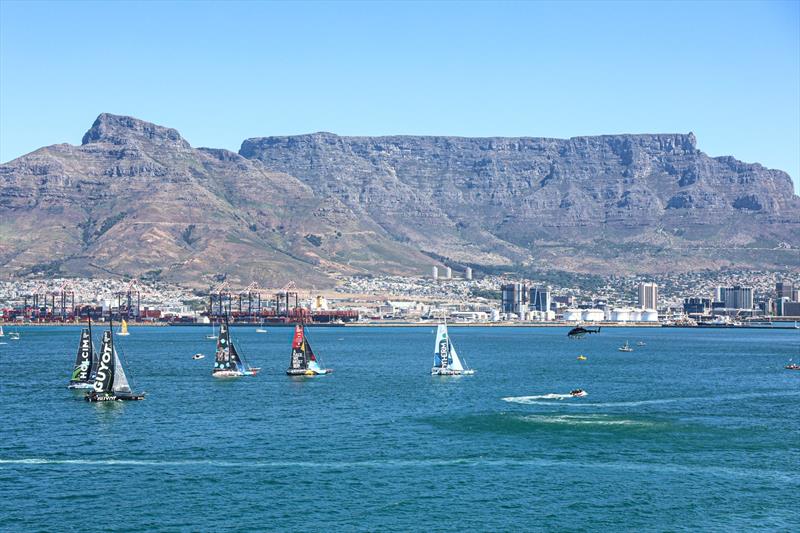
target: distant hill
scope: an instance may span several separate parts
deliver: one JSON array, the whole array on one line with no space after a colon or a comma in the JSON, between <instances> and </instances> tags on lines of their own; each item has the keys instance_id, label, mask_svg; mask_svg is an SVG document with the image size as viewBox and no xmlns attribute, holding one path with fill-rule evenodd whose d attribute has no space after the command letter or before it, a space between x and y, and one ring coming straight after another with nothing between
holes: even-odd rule
<instances>
[{"instance_id":1,"label":"distant hill","mask_svg":"<svg viewBox=\"0 0 800 533\"><path fill-rule=\"evenodd\" d=\"M423 273L433 264L452 263L489 271L547 269L604 274L736 268L800 269L800 202L786 173L726 157L711 158L697 149L693 134L621 135L571 138L342 137L326 133L244 140L239 154L219 149L193 148L174 130L129 117L101 114L83 138L82 146L63 144L43 148L0 166L0 275L51 274L151 276L201 287L225 276L237 285L254 281L274 285L293 280L302 285L331 286L334 274Z\"/></svg>"}]
</instances>

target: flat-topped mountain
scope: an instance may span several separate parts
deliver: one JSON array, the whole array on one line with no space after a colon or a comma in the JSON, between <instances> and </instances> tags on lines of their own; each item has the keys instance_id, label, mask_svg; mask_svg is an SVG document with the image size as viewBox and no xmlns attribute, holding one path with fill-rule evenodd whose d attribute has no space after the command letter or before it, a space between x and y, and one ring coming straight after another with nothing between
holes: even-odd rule
<instances>
[{"instance_id":1,"label":"flat-topped mountain","mask_svg":"<svg viewBox=\"0 0 800 533\"><path fill-rule=\"evenodd\" d=\"M173 281L203 285L225 276L237 283L281 284L291 279L303 285L331 285L333 274L422 273L439 261L489 270L548 269L617 274L728 267L800 269L800 202L786 173L726 157L712 158L697 149L693 134L617 135L563 139L528 138L388 137L342 137L327 133L244 140L239 154L220 149L192 148L177 131L133 118L102 114L85 135L81 146L53 145L0 166L0 273L22 275L43 272L106 276L110 273L136 276L148 273Z\"/></svg>"}]
</instances>

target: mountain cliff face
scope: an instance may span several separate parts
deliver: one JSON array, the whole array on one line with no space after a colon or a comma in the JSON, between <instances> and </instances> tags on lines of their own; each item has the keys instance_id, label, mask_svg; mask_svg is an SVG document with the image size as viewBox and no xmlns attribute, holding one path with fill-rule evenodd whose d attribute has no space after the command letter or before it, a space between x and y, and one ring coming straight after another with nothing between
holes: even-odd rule
<instances>
[{"instance_id":1,"label":"mountain cliff face","mask_svg":"<svg viewBox=\"0 0 800 533\"><path fill-rule=\"evenodd\" d=\"M800 206L787 173L740 162L730 157L712 158L697 150L694 135L622 135L561 139L516 138L388 137L375 138L345 137L322 133L310 135L245 140L240 151L244 157L261 160L266 167L296 176L320 195L335 198L379 223L396 238L458 261L489 264L507 261L568 270L619 272L711 268L729 265L772 266L799 264Z\"/></svg>"},{"instance_id":2,"label":"mountain cliff face","mask_svg":"<svg viewBox=\"0 0 800 533\"><path fill-rule=\"evenodd\" d=\"M693 134L599 136L568 139L416 137L341 137L326 133L245 140L239 154L223 150L191 147L177 131L128 117L102 114L84 136L82 146L58 145L47 147L0 166L0 272L4 274L156 275L172 281L202 285L226 277L234 283L282 284L291 279L303 285L331 285L333 273L420 273L439 260L494 269L551 269L603 273L649 272L727 267L800 268L800 202L786 173L726 157L712 158L697 150Z\"/></svg>"}]
</instances>

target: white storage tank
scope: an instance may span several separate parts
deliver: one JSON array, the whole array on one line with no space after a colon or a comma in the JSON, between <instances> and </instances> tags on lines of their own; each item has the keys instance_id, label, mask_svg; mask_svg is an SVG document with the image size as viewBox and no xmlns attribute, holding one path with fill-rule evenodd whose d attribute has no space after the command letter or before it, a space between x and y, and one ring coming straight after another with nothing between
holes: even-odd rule
<instances>
[{"instance_id":1,"label":"white storage tank","mask_svg":"<svg viewBox=\"0 0 800 533\"><path fill-rule=\"evenodd\" d=\"M612 311L611 316L611 320L617 322L628 322L630 319L630 310L625 308L617 308Z\"/></svg>"},{"instance_id":2,"label":"white storage tank","mask_svg":"<svg viewBox=\"0 0 800 533\"><path fill-rule=\"evenodd\" d=\"M657 311L651 309L649 310L645 310L642 314L641 320L645 322L658 322L658 315Z\"/></svg>"},{"instance_id":3,"label":"white storage tank","mask_svg":"<svg viewBox=\"0 0 800 533\"><path fill-rule=\"evenodd\" d=\"M594 322L603 321L605 317L603 310L599 309L585 309L582 313L583 320L589 322Z\"/></svg>"},{"instance_id":4,"label":"white storage tank","mask_svg":"<svg viewBox=\"0 0 800 533\"><path fill-rule=\"evenodd\" d=\"M580 309L566 309L563 314L563 321L573 321L577 322L582 320L582 313Z\"/></svg>"},{"instance_id":5,"label":"white storage tank","mask_svg":"<svg viewBox=\"0 0 800 533\"><path fill-rule=\"evenodd\" d=\"M642 318L642 314L641 310L636 309L632 309L630 312L630 321L635 322L640 322Z\"/></svg>"}]
</instances>

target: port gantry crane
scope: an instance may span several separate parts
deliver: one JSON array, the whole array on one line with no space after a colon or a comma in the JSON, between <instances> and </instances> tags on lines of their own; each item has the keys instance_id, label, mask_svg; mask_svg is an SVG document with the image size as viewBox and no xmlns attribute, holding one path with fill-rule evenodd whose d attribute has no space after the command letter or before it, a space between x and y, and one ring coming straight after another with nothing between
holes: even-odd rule
<instances>
[{"instance_id":1,"label":"port gantry crane","mask_svg":"<svg viewBox=\"0 0 800 533\"><path fill-rule=\"evenodd\" d=\"M124 291L115 293L117 300L117 306L119 318L125 318L129 320L133 317L139 319L141 312L141 290L142 286L137 278L133 278L128 283ZM135 314L134 311L134 297L135 299ZM124 307L123 304L123 297L124 299Z\"/></svg>"}]
</instances>

